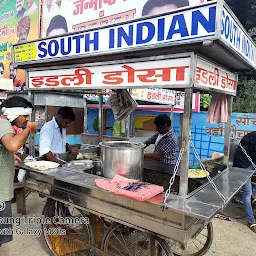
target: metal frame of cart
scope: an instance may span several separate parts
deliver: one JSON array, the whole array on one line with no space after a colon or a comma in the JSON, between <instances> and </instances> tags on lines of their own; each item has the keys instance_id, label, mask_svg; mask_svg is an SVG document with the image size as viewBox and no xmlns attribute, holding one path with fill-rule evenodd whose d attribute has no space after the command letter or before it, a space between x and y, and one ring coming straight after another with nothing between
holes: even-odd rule
<instances>
[{"instance_id":1,"label":"metal frame of cart","mask_svg":"<svg viewBox=\"0 0 256 256\"><path fill-rule=\"evenodd\" d=\"M39 60L31 60L31 55L24 59L20 58L17 52L25 45L33 45L37 47L42 42L47 45L51 40L58 43L60 38L52 39L44 39L29 43L14 45L14 59L18 67L27 69L27 82L33 96L33 91L37 89L51 90L55 88L62 90L70 89L72 90L137 88L157 87L175 89L185 89L185 102L181 133L183 153L180 168L180 184L179 195L171 194L164 205L164 194L155 197L145 202L140 202L101 190L94 186L94 180L98 177L87 174L70 174L58 168L54 169L49 172L38 171L22 166L30 172L27 187L58 201L66 203L91 213L158 236L167 239L171 239L186 245L190 238L196 236L213 217L219 211L224 207L251 176L254 172L228 166L230 131L230 122L232 107L232 98L236 93L237 76L232 72L240 69L255 68L255 60L245 56L226 41L221 34L221 22L224 18L222 14L229 15L238 25L247 41L251 43L241 25L222 0L217 2L211 2L196 8L188 8L184 12L207 8L215 8L216 12L214 33L205 38L193 40L187 44L183 43L179 44L171 42L156 43L152 51L149 46L120 49L115 52L96 53L86 53L61 59L55 57ZM208 182L188 196L188 176L190 140L191 104L193 90L202 90L212 93L226 94L228 98L228 120L225 129L224 163L227 167L222 173L214 177L214 183L225 199L225 202ZM61 83L62 76L74 74L80 69L85 69L86 82L79 85ZM147 70L147 75L137 77L130 82L130 75L126 80L113 85L113 77L106 79L103 73L109 75L114 72L120 72L115 76L122 79L122 74L133 73ZM220 79L227 79L227 83L217 86L210 83L201 83L202 77L200 69L208 71ZM143 22L146 18L137 21L123 23L124 27L137 22ZM47 85L47 78L51 77L56 86ZM162 73L148 74L154 69L158 71L159 67ZM93 33L102 31L102 29L95 29L87 33ZM180 11L175 11L167 15L175 15ZM155 21L165 15L154 17ZM110 26L103 29L115 28L115 26ZM104 77L106 83L101 82ZM180 53L170 54L174 51ZM251 49L255 49L253 43ZM219 73L213 73L217 69Z\"/></svg>"}]
</instances>

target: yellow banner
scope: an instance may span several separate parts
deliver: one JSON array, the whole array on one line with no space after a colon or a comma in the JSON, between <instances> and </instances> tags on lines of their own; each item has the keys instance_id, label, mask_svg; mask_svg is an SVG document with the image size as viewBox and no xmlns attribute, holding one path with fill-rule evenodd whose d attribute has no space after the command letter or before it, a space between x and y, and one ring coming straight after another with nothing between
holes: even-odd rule
<instances>
[{"instance_id":1,"label":"yellow banner","mask_svg":"<svg viewBox=\"0 0 256 256\"><path fill-rule=\"evenodd\" d=\"M25 79L25 72L22 70L18 70L13 67L11 54L12 45L16 43L23 42L39 38L39 7L38 0L3 0L0 4L0 78L11 78L13 81L13 90L22 90L26 88Z\"/></svg>"}]
</instances>

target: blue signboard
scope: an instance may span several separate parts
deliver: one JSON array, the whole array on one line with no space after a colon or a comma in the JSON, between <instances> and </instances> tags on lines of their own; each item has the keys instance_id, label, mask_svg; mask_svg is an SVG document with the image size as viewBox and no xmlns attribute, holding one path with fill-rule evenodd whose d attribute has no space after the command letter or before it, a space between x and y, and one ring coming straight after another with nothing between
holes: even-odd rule
<instances>
[{"instance_id":1,"label":"blue signboard","mask_svg":"<svg viewBox=\"0 0 256 256\"><path fill-rule=\"evenodd\" d=\"M14 61L17 63L22 63L30 61L54 60L73 57L123 51L126 50L137 49L144 47L160 46L166 44L170 45L180 43L194 42L200 40L214 38L216 30L216 3L197 7L182 11L163 15L158 17L150 18L137 21L133 21L120 25L111 26L106 28L101 28L97 29L51 39L44 39L17 45L14 46Z\"/></svg>"},{"instance_id":2,"label":"blue signboard","mask_svg":"<svg viewBox=\"0 0 256 256\"><path fill-rule=\"evenodd\" d=\"M221 40L230 47L238 54L244 58L245 58L248 63L254 68L256 68L256 47L253 41L246 33L242 26L231 14L225 7L222 11L221 35Z\"/></svg>"}]
</instances>

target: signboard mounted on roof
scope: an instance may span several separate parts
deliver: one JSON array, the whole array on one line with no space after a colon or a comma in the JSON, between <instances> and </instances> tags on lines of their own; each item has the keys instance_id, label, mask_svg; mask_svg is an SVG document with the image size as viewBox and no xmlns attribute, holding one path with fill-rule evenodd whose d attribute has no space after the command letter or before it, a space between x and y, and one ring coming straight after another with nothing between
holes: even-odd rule
<instances>
[{"instance_id":1,"label":"signboard mounted on roof","mask_svg":"<svg viewBox=\"0 0 256 256\"><path fill-rule=\"evenodd\" d=\"M78 32L59 37L43 39L14 46L14 53L13 57L16 64L21 65L30 64L35 64L52 61L68 60L89 57L97 55L101 55L150 49L178 45L180 47L185 44L202 43L206 41L216 41L223 53L227 51L231 53L233 61L239 60L240 65L240 69L256 68L256 49L255 45L239 22L223 1L217 2L211 1L204 4L192 7L174 10L159 16L150 17L146 16L136 20L127 21L122 24L103 26L105 27L93 27L82 32ZM231 62L230 62L230 67L239 68ZM214 50L211 55L214 59Z\"/></svg>"},{"instance_id":2,"label":"signboard mounted on roof","mask_svg":"<svg viewBox=\"0 0 256 256\"><path fill-rule=\"evenodd\" d=\"M221 32L221 36L220 40L226 44L226 46L231 47L234 52L239 55L255 69L256 69L256 48L255 44L251 38L250 38L245 30L241 24L235 16L231 11L229 7L225 4L223 9L222 10Z\"/></svg>"},{"instance_id":3,"label":"signboard mounted on roof","mask_svg":"<svg viewBox=\"0 0 256 256\"><path fill-rule=\"evenodd\" d=\"M209 4L204 6L196 7L178 12L166 14L162 16L135 21L128 22L124 24L101 28L59 37L51 39L44 39L14 46L14 60L17 64L26 62L55 61L71 58L76 58L95 55L142 49L166 45L184 44L190 42L195 42L215 38L216 29L216 4Z\"/></svg>"},{"instance_id":4,"label":"signboard mounted on roof","mask_svg":"<svg viewBox=\"0 0 256 256\"><path fill-rule=\"evenodd\" d=\"M53 67L52 69L46 68L28 71L29 77L28 81L30 89L62 90L87 89L134 89L147 88L146 92L140 89L138 94L135 90L133 97L139 100L144 100L159 103L173 104L174 98L171 91L164 91L163 89L169 89L189 88L193 87L207 91L214 91L230 95L235 95L237 87L237 75L219 66L192 53L186 53L182 54L175 54L163 56L149 57L122 61L118 61L92 63L87 66L81 65L74 67L66 67L62 69L57 69ZM192 63L196 63L196 68L195 70ZM164 88L158 90L154 88Z\"/></svg>"},{"instance_id":5,"label":"signboard mounted on roof","mask_svg":"<svg viewBox=\"0 0 256 256\"><path fill-rule=\"evenodd\" d=\"M155 60L143 59L137 59L125 64L121 62L120 64L113 62L99 65L85 66L76 68L52 69L33 71L29 71L29 88L32 89L104 89L108 88L112 89L131 88L152 88L156 87L169 88L182 88L190 86L190 63L191 59L190 54L182 55L171 55L174 57L156 58Z\"/></svg>"},{"instance_id":6,"label":"signboard mounted on roof","mask_svg":"<svg viewBox=\"0 0 256 256\"><path fill-rule=\"evenodd\" d=\"M210 62L198 57L197 60L196 76L195 83L195 87L208 90L214 90L218 91L225 92L228 94L235 96L236 95L237 87L237 81L238 79L237 74L231 72L211 62Z\"/></svg>"}]
</instances>

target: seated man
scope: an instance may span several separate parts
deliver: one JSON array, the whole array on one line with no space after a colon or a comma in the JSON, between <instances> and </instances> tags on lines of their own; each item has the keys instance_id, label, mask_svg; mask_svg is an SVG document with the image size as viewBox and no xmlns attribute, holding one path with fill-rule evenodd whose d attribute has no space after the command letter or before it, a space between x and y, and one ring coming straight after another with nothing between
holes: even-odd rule
<instances>
[{"instance_id":1,"label":"seated man","mask_svg":"<svg viewBox=\"0 0 256 256\"><path fill-rule=\"evenodd\" d=\"M253 190L250 178L247 183L243 186L243 202L247 218L248 218L248 225L252 231L256 233L256 221L254 216L252 207L251 198L253 194ZM256 131L255 131L248 134L242 138L241 143L242 147L246 150L246 152L253 162L255 165L256 163ZM242 150L240 146L238 146L234 156L233 167L246 168L253 170L254 168L252 164L248 158ZM255 192L255 188L254 186L254 190Z\"/></svg>"},{"instance_id":2,"label":"seated man","mask_svg":"<svg viewBox=\"0 0 256 256\"><path fill-rule=\"evenodd\" d=\"M162 115L159 115L155 118L154 123L156 126L157 133L154 135L144 143L146 147L150 145L151 144L155 144L155 149L153 153L145 153L144 156L146 158L157 160L165 163L174 164L176 163L176 152L178 149L178 145L176 137L171 127L171 121L169 116L165 114L160 114Z\"/></svg>"},{"instance_id":3,"label":"seated man","mask_svg":"<svg viewBox=\"0 0 256 256\"><path fill-rule=\"evenodd\" d=\"M58 162L61 166L63 162L62 162L56 158L59 154L67 152L65 151L69 151L74 154L78 154L78 149L70 146L67 142L66 135L66 129L71 122L75 120L75 115L71 107L61 107L58 111L57 116L50 121L44 124L40 132L40 139L39 146L40 156L44 156L45 160L51 161Z\"/></svg>"}]
</instances>

